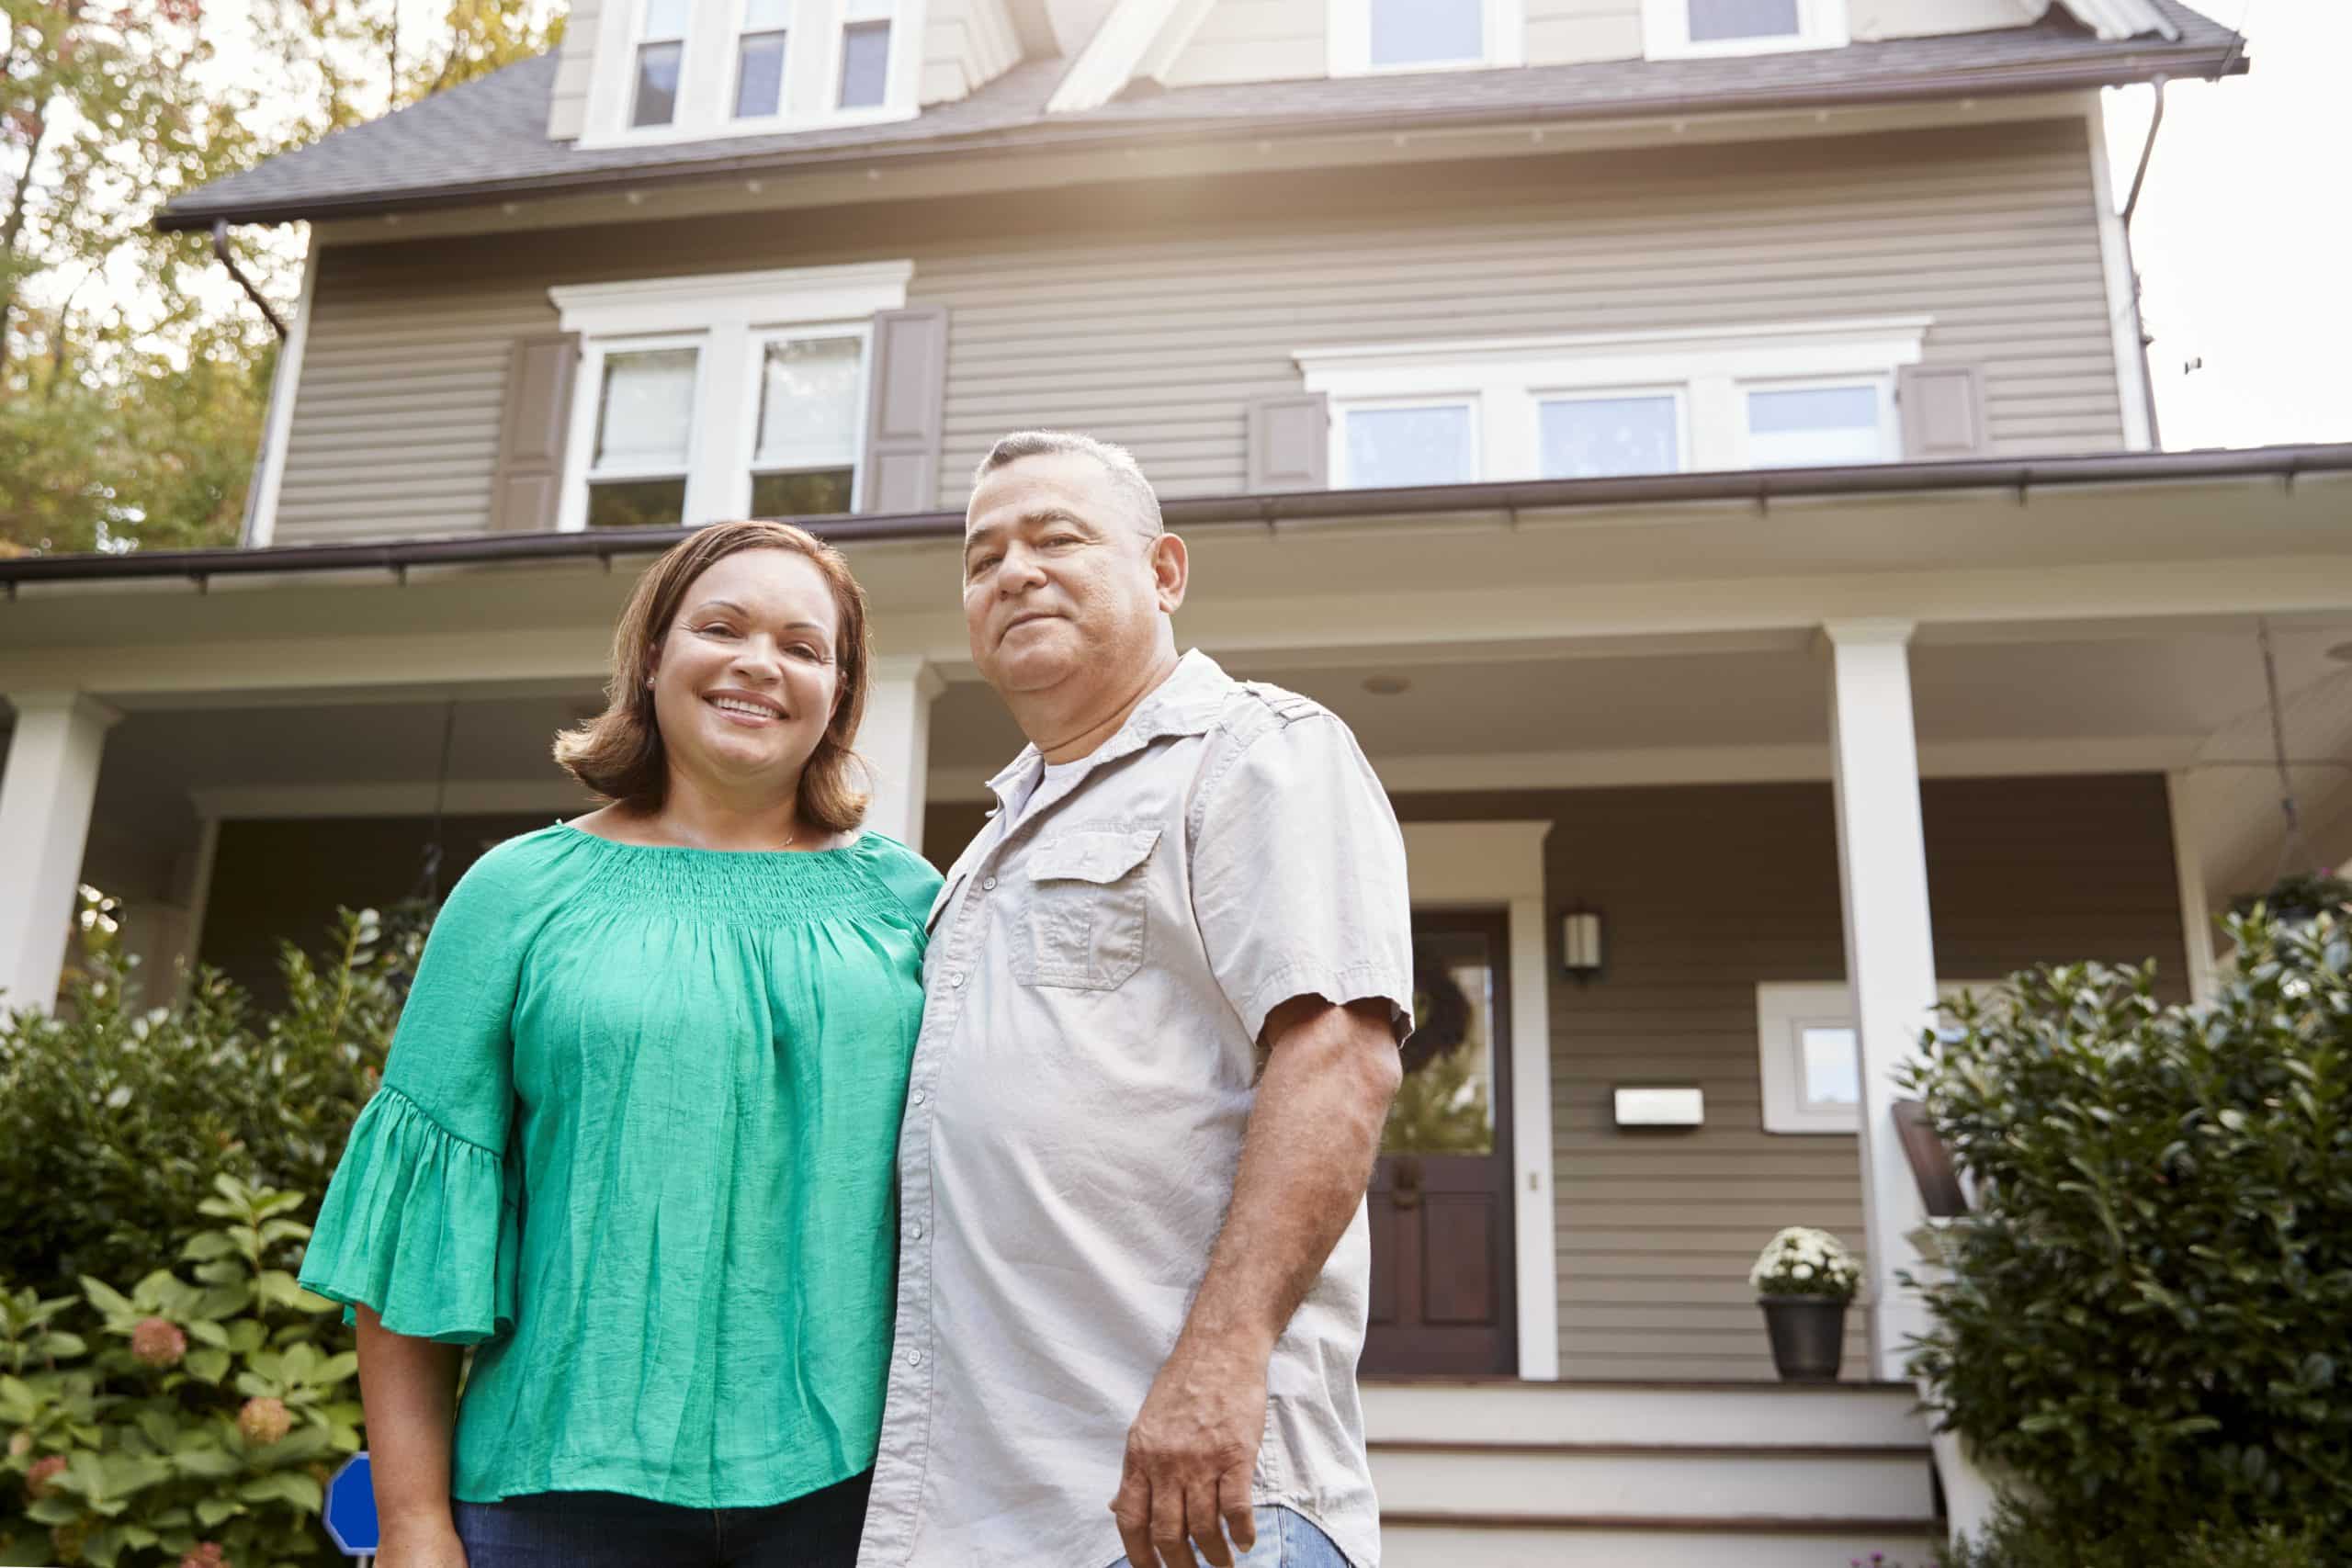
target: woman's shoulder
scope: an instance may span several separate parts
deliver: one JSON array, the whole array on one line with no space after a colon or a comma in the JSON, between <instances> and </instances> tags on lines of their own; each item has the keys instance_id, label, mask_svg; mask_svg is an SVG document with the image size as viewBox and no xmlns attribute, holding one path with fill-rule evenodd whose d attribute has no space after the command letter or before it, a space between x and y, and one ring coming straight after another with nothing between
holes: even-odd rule
<instances>
[{"instance_id":1,"label":"woman's shoulder","mask_svg":"<svg viewBox=\"0 0 2352 1568\"><path fill-rule=\"evenodd\" d=\"M485 851L452 886L447 904L511 908L542 899L550 882L571 857L594 842L594 836L560 821L506 840Z\"/></svg>"},{"instance_id":2,"label":"woman's shoulder","mask_svg":"<svg viewBox=\"0 0 2352 1568\"><path fill-rule=\"evenodd\" d=\"M925 859L897 839L870 829L862 832L850 848L863 858L875 875L910 911L917 923L924 920L944 880L941 874Z\"/></svg>"}]
</instances>

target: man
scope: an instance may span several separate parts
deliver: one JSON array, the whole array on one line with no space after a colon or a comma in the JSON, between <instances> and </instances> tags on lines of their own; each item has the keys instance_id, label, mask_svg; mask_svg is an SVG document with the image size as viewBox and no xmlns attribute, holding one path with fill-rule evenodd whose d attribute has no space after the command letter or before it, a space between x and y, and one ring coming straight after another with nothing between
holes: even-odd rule
<instances>
[{"instance_id":1,"label":"man","mask_svg":"<svg viewBox=\"0 0 2352 1568\"><path fill-rule=\"evenodd\" d=\"M1127 453L1080 436L1027 432L1002 439L981 464L967 516L963 594L974 660L1033 743L991 783L1000 808L953 868L933 914L925 1007L901 1134L899 1297L888 1406L860 1562L871 1568L1189 1568L1193 1563L1375 1568L1379 1541L1355 1380L1369 1291L1364 1193L1410 1021L1410 940L1402 839L1384 793L1344 725L1309 700L1232 680L1198 651L1178 657L1170 617L1186 595L1187 553Z\"/></svg>"}]
</instances>

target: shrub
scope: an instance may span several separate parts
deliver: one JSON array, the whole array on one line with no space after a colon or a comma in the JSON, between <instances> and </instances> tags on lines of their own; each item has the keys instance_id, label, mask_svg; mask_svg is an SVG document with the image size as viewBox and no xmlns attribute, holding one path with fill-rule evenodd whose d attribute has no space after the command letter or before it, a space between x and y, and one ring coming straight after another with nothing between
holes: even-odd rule
<instances>
[{"instance_id":1,"label":"shrub","mask_svg":"<svg viewBox=\"0 0 2352 1568\"><path fill-rule=\"evenodd\" d=\"M125 1292L93 1278L83 1281L82 1303L98 1325L91 1340L55 1327L74 1301L0 1287L0 1427L10 1432L0 1471L0 1551L7 1562L112 1564L221 1561L244 1568L332 1560L316 1520L333 1465L361 1446L353 1356L334 1304L300 1290L288 1268L311 1228L290 1217L306 1195L251 1187L222 1175L198 1208L221 1225L195 1234L178 1252L194 1264L192 1283L169 1269L152 1271Z\"/></svg>"},{"instance_id":2,"label":"shrub","mask_svg":"<svg viewBox=\"0 0 2352 1568\"><path fill-rule=\"evenodd\" d=\"M1946 1550L1943 1568L2337 1568L2342 1556L2325 1548L2317 1531L2273 1523L2258 1526L2196 1526L2178 1539L2152 1548L2140 1540L2086 1544L2044 1511L2010 1506L1977 1539Z\"/></svg>"},{"instance_id":3,"label":"shrub","mask_svg":"<svg viewBox=\"0 0 2352 1568\"><path fill-rule=\"evenodd\" d=\"M57 1016L26 1012L0 1020L0 1274L46 1297L73 1294L81 1275L135 1280L172 1255L176 1241L198 1226L216 1176L322 1196L352 1122L377 1081L421 937L415 923L345 911L325 956L315 962L289 944L280 960L289 998L286 1011L256 1021L240 990L216 974L201 971L170 1006L142 1008L132 970L103 952L72 982Z\"/></svg>"},{"instance_id":4,"label":"shrub","mask_svg":"<svg viewBox=\"0 0 2352 1568\"><path fill-rule=\"evenodd\" d=\"M1935 1323L1911 1364L1937 1387L1946 1423L2040 1495L2009 1528L2012 1562L2165 1562L2299 1563L2294 1541L2244 1535L2267 1518L2310 1529L2312 1542L2352 1540L2352 932L2336 916L2285 926L2258 917L2233 922L2238 963L2211 1007L2166 1010L2152 998L2150 973L2091 965L2046 969L1950 1009L1954 1028L1929 1041L1910 1081L1976 1192L1978 1211L1941 1237L1948 1275L1925 1285ZM2202 1527L2214 1551L2256 1554L2190 1559L2175 1554Z\"/></svg>"}]
</instances>

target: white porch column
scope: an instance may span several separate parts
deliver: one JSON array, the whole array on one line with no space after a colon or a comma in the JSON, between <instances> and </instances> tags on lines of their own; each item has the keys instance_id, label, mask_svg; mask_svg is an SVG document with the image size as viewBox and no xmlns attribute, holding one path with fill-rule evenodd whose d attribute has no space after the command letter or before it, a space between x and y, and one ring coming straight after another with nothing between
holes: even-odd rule
<instances>
[{"instance_id":1,"label":"white porch column","mask_svg":"<svg viewBox=\"0 0 2352 1568\"><path fill-rule=\"evenodd\" d=\"M1849 985L1854 994L1861 1062L1860 1144L1871 1308L1869 1323L1873 1376L1901 1381L1905 1338L1927 1326L1923 1307L1894 1279L1898 1270L1918 1271L1920 1258L1905 1236L1927 1220L1919 1190L1893 1126L1891 1103L1901 1095L1894 1075L1916 1055L1916 1040L1930 1020L1937 994L1907 649L1913 627L1908 622L1834 622L1825 627L1832 648L1834 782Z\"/></svg>"},{"instance_id":2,"label":"white porch column","mask_svg":"<svg viewBox=\"0 0 2352 1568\"><path fill-rule=\"evenodd\" d=\"M68 691L14 694L15 728L0 778L0 1011L51 1008L62 973L106 732L120 716L85 694Z\"/></svg>"},{"instance_id":3,"label":"white porch column","mask_svg":"<svg viewBox=\"0 0 2352 1568\"><path fill-rule=\"evenodd\" d=\"M865 820L868 828L897 839L920 853L927 790L928 744L932 705L945 684L937 671L919 657L891 656L874 660L858 750L870 766L873 797Z\"/></svg>"}]
</instances>

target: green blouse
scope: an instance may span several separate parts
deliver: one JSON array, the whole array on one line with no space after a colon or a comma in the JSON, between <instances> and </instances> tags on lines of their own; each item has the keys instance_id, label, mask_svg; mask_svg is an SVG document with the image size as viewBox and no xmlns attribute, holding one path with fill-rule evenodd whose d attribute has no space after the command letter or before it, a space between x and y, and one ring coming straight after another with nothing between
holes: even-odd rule
<instances>
[{"instance_id":1,"label":"green blouse","mask_svg":"<svg viewBox=\"0 0 2352 1568\"><path fill-rule=\"evenodd\" d=\"M613 1491L696 1508L782 1503L864 1472L875 1460L892 1326L896 1142L921 1009L924 917L941 879L910 850L876 834L824 852L729 852L626 845L561 824L499 844L460 880L435 924L391 1049L383 1084L355 1124L300 1274L317 1294L374 1308L392 1333L479 1347L457 1420L452 1493L471 1503L548 1491Z\"/></svg>"}]
</instances>

